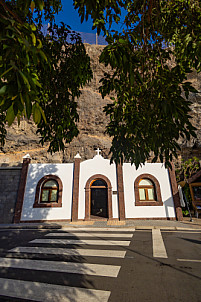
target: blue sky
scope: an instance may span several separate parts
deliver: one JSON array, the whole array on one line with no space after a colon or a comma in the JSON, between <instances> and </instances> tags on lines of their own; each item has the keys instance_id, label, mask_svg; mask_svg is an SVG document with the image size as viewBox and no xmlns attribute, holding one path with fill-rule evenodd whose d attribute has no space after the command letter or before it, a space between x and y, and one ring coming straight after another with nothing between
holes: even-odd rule
<instances>
[{"instance_id":1,"label":"blue sky","mask_svg":"<svg viewBox=\"0 0 201 302\"><path fill-rule=\"evenodd\" d=\"M87 23L85 20L82 24L77 10L75 10L73 4L73 0L62 0L63 9L62 10L59 14L55 16L56 20L56 23L63 22L71 27L71 29L80 33L81 35L82 40L84 43L95 44L96 42L96 30L92 30L92 27L93 23L90 17L89 17ZM104 38L101 33L100 35L97 39L98 44L102 45L106 45L105 38ZM113 24L112 29L118 30L122 31L122 25L120 24ZM122 23L123 21L125 16L125 12L123 10L122 12Z\"/></svg>"},{"instance_id":2,"label":"blue sky","mask_svg":"<svg viewBox=\"0 0 201 302\"><path fill-rule=\"evenodd\" d=\"M90 18L87 23L85 21L81 24L80 18L78 14L77 10L74 9L73 4L73 0L62 0L63 9L56 17L56 23L63 22L68 25L74 30L79 32L94 33L97 31L93 30L92 29L92 22Z\"/></svg>"}]
</instances>

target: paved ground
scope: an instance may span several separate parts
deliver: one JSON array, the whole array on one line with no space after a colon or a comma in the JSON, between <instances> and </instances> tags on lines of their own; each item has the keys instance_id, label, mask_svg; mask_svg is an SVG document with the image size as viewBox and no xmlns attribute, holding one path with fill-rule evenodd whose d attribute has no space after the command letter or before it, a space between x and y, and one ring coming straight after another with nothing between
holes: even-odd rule
<instances>
[{"instance_id":1,"label":"paved ground","mask_svg":"<svg viewBox=\"0 0 201 302\"><path fill-rule=\"evenodd\" d=\"M100 228L92 226L70 226L58 229L32 229L4 229L0 229L0 301L18 301L23 302L27 301L56 302L64 301L81 302L145 302L169 301L196 302L201 301L201 229L195 228L187 228L172 226L164 226L160 227L156 225L151 227L149 222L149 226L123 227L115 227Z\"/></svg>"},{"instance_id":2,"label":"paved ground","mask_svg":"<svg viewBox=\"0 0 201 302\"><path fill-rule=\"evenodd\" d=\"M133 220L119 221L113 220L115 221L89 221L67 222L60 222L32 223L7 224L0 224L0 229L28 229L32 228L33 229L59 229L73 227L91 227L91 226L99 228L105 227L110 228L116 227L121 228L129 227L142 228L154 228L152 227L161 228L166 228L183 229L181 228L201 229L201 218L198 219L194 217L191 223L189 217L185 217L182 222L177 221L159 220Z\"/></svg>"}]
</instances>

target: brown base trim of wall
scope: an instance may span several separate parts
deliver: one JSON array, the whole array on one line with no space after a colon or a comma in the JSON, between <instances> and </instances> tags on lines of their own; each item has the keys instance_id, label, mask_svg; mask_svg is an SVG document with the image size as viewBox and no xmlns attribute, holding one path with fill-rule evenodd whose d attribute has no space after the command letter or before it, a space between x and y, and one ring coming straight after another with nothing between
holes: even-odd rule
<instances>
[{"instance_id":1,"label":"brown base trim of wall","mask_svg":"<svg viewBox=\"0 0 201 302\"><path fill-rule=\"evenodd\" d=\"M42 223L47 222L49 223L54 222L52 223L61 222L71 222L71 220L69 219L63 219L59 220L21 220L20 223Z\"/></svg>"},{"instance_id":2,"label":"brown base trim of wall","mask_svg":"<svg viewBox=\"0 0 201 302\"><path fill-rule=\"evenodd\" d=\"M60 220L24 220L19 222L22 223L46 223L44 222L50 223L68 222L72 222L72 220L70 219L62 219ZM120 221L119 218L112 218L108 219L79 219L73 222L87 222L104 221L109 221L107 222L114 221ZM125 220L167 220L176 221L176 218L174 217L169 217L165 218L163 217L161 218L125 218Z\"/></svg>"},{"instance_id":3,"label":"brown base trim of wall","mask_svg":"<svg viewBox=\"0 0 201 302\"><path fill-rule=\"evenodd\" d=\"M163 218L126 218L126 220L167 220L176 221L176 218L174 217L165 217L167 218L161 217Z\"/></svg>"},{"instance_id":4,"label":"brown base trim of wall","mask_svg":"<svg viewBox=\"0 0 201 302\"><path fill-rule=\"evenodd\" d=\"M112 218L110 219L107 218L103 219L78 219L75 221L73 221L70 219L53 220L24 220L19 222L22 223L42 223L47 222L49 223L54 222L52 223L57 222L72 222L70 223L76 222L74 223L79 222L91 222L100 221L98 222L103 221L119 221L119 218Z\"/></svg>"}]
</instances>

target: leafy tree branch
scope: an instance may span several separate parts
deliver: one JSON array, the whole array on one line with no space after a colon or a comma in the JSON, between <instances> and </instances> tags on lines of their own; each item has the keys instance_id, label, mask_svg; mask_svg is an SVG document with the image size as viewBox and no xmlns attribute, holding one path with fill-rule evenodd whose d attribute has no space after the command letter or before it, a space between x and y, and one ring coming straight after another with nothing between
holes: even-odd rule
<instances>
[{"instance_id":1,"label":"leafy tree branch","mask_svg":"<svg viewBox=\"0 0 201 302\"><path fill-rule=\"evenodd\" d=\"M191 136L196 136L195 129L191 123L189 94L198 92L187 80L187 75L194 70L200 72L201 66L200 62L201 32L201 14L200 1L184 0L172 0L168 1L162 0L138 0L134 1L126 0L103 0L95 1L74 0L74 6L78 11L82 21L90 16L93 21L93 27L104 34L108 43L100 57L100 62L111 66L113 73L106 73L101 82L100 90L103 97L112 93L117 95L113 103L105 107L106 114L111 118L107 128L107 133L113 138L111 147L112 159L118 162L124 160L134 162L137 167L148 159L153 154L153 162L159 160L170 166L173 156L177 157L177 152L180 148L177 142L180 136L185 137L188 141ZM114 30L114 25L122 22L121 30Z\"/></svg>"},{"instance_id":2,"label":"leafy tree branch","mask_svg":"<svg viewBox=\"0 0 201 302\"><path fill-rule=\"evenodd\" d=\"M80 94L80 89L85 83L91 79L92 75L89 58L86 53L84 46L79 35L63 24L57 26L54 21L54 16L61 8L61 0L43 1L39 0L35 1L25 0L0 0L1 13L0 14L0 130L1 144L5 144L6 130L6 124L11 125L17 117L18 123L20 123L20 118L25 117L29 120L32 115L34 121L37 125L39 133L41 137L41 143L50 142L49 151L52 152L63 150L65 141L69 142L79 133L76 124L78 117L76 107L76 99ZM42 19L50 23L47 35L43 35Z\"/></svg>"}]
</instances>

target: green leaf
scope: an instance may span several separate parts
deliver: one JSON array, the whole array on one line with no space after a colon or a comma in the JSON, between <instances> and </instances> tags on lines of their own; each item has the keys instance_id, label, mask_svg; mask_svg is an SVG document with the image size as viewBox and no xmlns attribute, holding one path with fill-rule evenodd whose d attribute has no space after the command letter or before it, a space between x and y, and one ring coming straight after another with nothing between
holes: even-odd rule
<instances>
[{"instance_id":1,"label":"green leaf","mask_svg":"<svg viewBox=\"0 0 201 302\"><path fill-rule=\"evenodd\" d=\"M32 109L33 115L33 119L36 124L39 124L41 120L41 114L40 107L37 103L33 105Z\"/></svg>"},{"instance_id":2,"label":"green leaf","mask_svg":"<svg viewBox=\"0 0 201 302\"><path fill-rule=\"evenodd\" d=\"M123 39L119 39L119 43L123 44L127 44L127 41Z\"/></svg>"},{"instance_id":3,"label":"green leaf","mask_svg":"<svg viewBox=\"0 0 201 302\"><path fill-rule=\"evenodd\" d=\"M134 83L134 81L135 79L133 71L131 71L130 74L130 81L131 87Z\"/></svg>"},{"instance_id":4,"label":"green leaf","mask_svg":"<svg viewBox=\"0 0 201 302\"><path fill-rule=\"evenodd\" d=\"M33 1L31 1L31 5L30 6L32 12L32 14L35 8L35 2Z\"/></svg>"},{"instance_id":5,"label":"green leaf","mask_svg":"<svg viewBox=\"0 0 201 302\"><path fill-rule=\"evenodd\" d=\"M13 122L15 118L14 110L13 109L13 105L9 107L7 111L6 118L7 121L9 126L11 126L11 125Z\"/></svg>"},{"instance_id":6,"label":"green leaf","mask_svg":"<svg viewBox=\"0 0 201 302\"><path fill-rule=\"evenodd\" d=\"M40 52L39 52L42 58L46 61L47 61L47 57L43 51L41 49Z\"/></svg>"},{"instance_id":7,"label":"green leaf","mask_svg":"<svg viewBox=\"0 0 201 302\"><path fill-rule=\"evenodd\" d=\"M20 100L18 106L19 111L21 111L21 113L24 109L24 102L22 94L20 92Z\"/></svg>"},{"instance_id":8,"label":"green leaf","mask_svg":"<svg viewBox=\"0 0 201 302\"><path fill-rule=\"evenodd\" d=\"M32 40L34 47L36 44L36 37L34 33L31 33Z\"/></svg>"},{"instance_id":9,"label":"green leaf","mask_svg":"<svg viewBox=\"0 0 201 302\"><path fill-rule=\"evenodd\" d=\"M44 1L39 0L39 1L38 5L40 10L42 11L44 7Z\"/></svg>"},{"instance_id":10,"label":"green leaf","mask_svg":"<svg viewBox=\"0 0 201 302\"><path fill-rule=\"evenodd\" d=\"M18 127L20 126L20 115L19 114L17 115Z\"/></svg>"},{"instance_id":11,"label":"green leaf","mask_svg":"<svg viewBox=\"0 0 201 302\"><path fill-rule=\"evenodd\" d=\"M30 118L32 111L32 104L28 94L25 94L25 99L26 113L28 119L30 119Z\"/></svg>"},{"instance_id":12,"label":"green leaf","mask_svg":"<svg viewBox=\"0 0 201 302\"><path fill-rule=\"evenodd\" d=\"M32 23L30 26L32 30L32 31L36 31L36 27L35 24Z\"/></svg>"},{"instance_id":13,"label":"green leaf","mask_svg":"<svg viewBox=\"0 0 201 302\"><path fill-rule=\"evenodd\" d=\"M21 76L28 89L29 91L30 89L30 85L28 80L24 74L25 73L22 73L19 69L19 73Z\"/></svg>"},{"instance_id":14,"label":"green leaf","mask_svg":"<svg viewBox=\"0 0 201 302\"><path fill-rule=\"evenodd\" d=\"M37 39L38 43L37 48L40 49L43 47L42 43L40 39Z\"/></svg>"},{"instance_id":15,"label":"green leaf","mask_svg":"<svg viewBox=\"0 0 201 302\"><path fill-rule=\"evenodd\" d=\"M7 85L5 85L1 87L0 90L0 95L1 95L5 94L7 87Z\"/></svg>"},{"instance_id":16,"label":"green leaf","mask_svg":"<svg viewBox=\"0 0 201 302\"><path fill-rule=\"evenodd\" d=\"M4 77L7 73L13 69L13 66L11 67L7 70L3 72L0 76L0 78Z\"/></svg>"},{"instance_id":17,"label":"green leaf","mask_svg":"<svg viewBox=\"0 0 201 302\"><path fill-rule=\"evenodd\" d=\"M20 81L18 74L16 74L17 79L18 91L18 92L21 91L22 87Z\"/></svg>"},{"instance_id":18,"label":"green leaf","mask_svg":"<svg viewBox=\"0 0 201 302\"><path fill-rule=\"evenodd\" d=\"M44 111L43 110L40 105L39 108L42 116L45 123L47 123Z\"/></svg>"}]
</instances>

